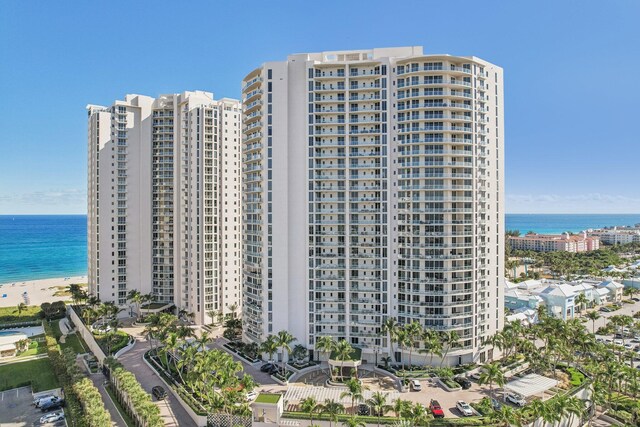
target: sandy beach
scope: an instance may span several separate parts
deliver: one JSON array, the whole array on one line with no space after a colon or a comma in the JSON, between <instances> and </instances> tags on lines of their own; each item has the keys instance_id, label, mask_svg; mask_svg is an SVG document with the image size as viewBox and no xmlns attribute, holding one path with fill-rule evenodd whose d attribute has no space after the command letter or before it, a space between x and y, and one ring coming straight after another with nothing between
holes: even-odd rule
<instances>
[{"instance_id":1,"label":"sandy beach","mask_svg":"<svg viewBox=\"0 0 640 427\"><path fill-rule=\"evenodd\" d=\"M51 302L63 300L70 300L70 296L58 295L53 295L63 291L70 284L74 283L83 284L87 284L87 276L76 276L72 277L67 277L15 282L4 283L0 285L0 307L7 307L16 306L23 301L28 305L39 305L45 302Z\"/></svg>"}]
</instances>

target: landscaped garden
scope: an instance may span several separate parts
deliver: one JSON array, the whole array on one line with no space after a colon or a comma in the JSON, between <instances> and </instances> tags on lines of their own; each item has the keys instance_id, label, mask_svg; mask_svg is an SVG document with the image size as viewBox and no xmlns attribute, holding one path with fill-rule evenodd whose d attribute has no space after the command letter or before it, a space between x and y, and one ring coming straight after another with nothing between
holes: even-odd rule
<instances>
[{"instance_id":1,"label":"landscaped garden","mask_svg":"<svg viewBox=\"0 0 640 427\"><path fill-rule=\"evenodd\" d=\"M149 315L146 332L150 337L150 351L144 356L159 373L192 408L197 414L219 413L247 416L251 413L246 400L246 394L254 389L257 384L249 374L240 375L243 369L241 363L233 360L232 356L223 351L208 349L209 337L205 331L200 338L195 338L192 329L173 315L163 313L158 315Z\"/></svg>"}]
</instances>

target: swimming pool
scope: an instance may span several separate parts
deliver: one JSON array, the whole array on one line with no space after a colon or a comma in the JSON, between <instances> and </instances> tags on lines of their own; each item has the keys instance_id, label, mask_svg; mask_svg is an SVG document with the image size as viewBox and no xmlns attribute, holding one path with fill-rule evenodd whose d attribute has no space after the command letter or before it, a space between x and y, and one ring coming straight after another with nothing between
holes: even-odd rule
<instances>
[{"instance_id":1,"label":"swimming pool","mask_svg":"<svg viewBox=\"0 0 640 427\"><path fill-rule=\"evenodd\" d=\"M6 331L2 330L4 331L0 331L0 336L6 336L15 335L20 333L22 332L16 331Z\"/></svg>"}]
</instances>

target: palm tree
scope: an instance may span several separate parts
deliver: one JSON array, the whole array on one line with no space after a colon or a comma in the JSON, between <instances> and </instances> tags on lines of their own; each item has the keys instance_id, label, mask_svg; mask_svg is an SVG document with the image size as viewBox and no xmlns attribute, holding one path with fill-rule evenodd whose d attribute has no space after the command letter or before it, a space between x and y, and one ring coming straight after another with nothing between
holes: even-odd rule
<instances>
[{"instance_id":1,"label":"palm tree","mask_svg":"<svg viewBox=\"0 0 640 427\"><path fill-rule=\"evenodd\" d=\"M18 315L18 317L20 317L22 312L26 310L27 309L27 305L24 303L19 303L17 307Z\"/></svg>"},{"instance_id":2,"label":"palm tree","mask_svg":"<svg viewBox=\"0 0 640 427\"><path fill-rule=\"evenodd\" d=\"M354 416L351 417L346 419L342 424L343 426L348 427L366 427L366 423L354 415Z\"/></svg>"},{"instance_id":3,"label":"palm tree","mask_svg":"<svg viewBox=\"0 0 640 427\"><path fill-rule=\"evenodd\" d=\"M481 384L489 384L490 390L490 395L492 392L493 383L495 383L501 387L504 385L504 375L502 371L498 362L492 362L483 366L478 383Z\"/></svg>"},{"instance_id":4,"label":"palm tree","mask_svg":"<svg viewBox=\"0 0 640 427\"><path fill-rule=\"evenodd\" d=\"M311 396L306 398L300 402L301 411L309 414L310 420L310 425L313 426L313 414L319 411L321 407L318 403L314 397Z\"/></svg>"},{"instance_id":5,"label":"palm tree","mask_svg":"<svg viewBox=\"0 0 640 427\"><path fill-rule=\"evenodd\" d=\"M338 343L330 336L322 336L317 338L315 344L314 349L321 354L325 354L330 355L335 349ZM321 357L318 355L318 359Z\"/></svg>"},{"instance_id":6,"label":"palm tree","mask_svg":"<svg viewBox=\"0 0 640 427\"><path fill-rule=\"evenodd\" d=\"M595 321L599 319L601 317L600 316L597 311L591 311L586 314L586 316L587 318L592 321L592 333L595 334Z\"/></svg>"},{"instance_id":7,"label":"palm tree","mask_svg":"<svg viewBox=\"0 0 640 427\"><path fill-rule=\"evenodd\" d=\"M337 344L335 348L335 353L336 359L341 361L340 375L341 379L344 379L344 361L349 360L354 350L350 343L345 340L340 340Z\"/></svg>"},{"instance_id":8,"label":"palm tree","mask_svg":"<svg viewBox=\"0 0 640 427\"><path fill-rule=\"evenodd\" d=\"M288 355L292 350L290 346L292 342L296 341L296 339L292 334L285 330L283 330L278 332L277 336L276 336L278 347L282 349L283 353L282 360L282 374L286 381L285 360L285 350L287 354L287 359L288 359Z\"/></svg>"},{"instance_id":9,"label":"palm tree","mask_svg":"<svg viewBox=\"0 0 640 427\"><path fill-rule=\"evenodd\" d=\"M393 344L395 336L395 333L398 327L398 321L393 317L387 317L384 321L382 325L381 331L387 334L390 347L394 354L393 348Z\"/></svg>"},{"instance_id":10,"label":"palm tree","mask_svg":"<svg viewBox=\"0 0 640 427\"><path fill-rule=\"evenodd\" d=\"M209 333L207 331L203 331L201 334L200 338L195 341L198 348L202 350L206 350L207 349L207 345L211 340Z\"/></svg>"},{"instance_id":11,"label":"palm tree","mask_svg":"<svg viewBox=\"0 0 640 427\"><path fill-rule=\"evenodd\" d=\"M380 426L380 417L382 416L391 409L391 406L387 404L387 399L386 395L378 391L372 394L371 398L366 401L367 404L372 410L377 417L378 421L377 425Z\"/></svg>"},{"instance_id":12,"label":"palm tree","mask_svg":"<svg viewBox=\"0 0 640 427\"><path fill-rule=\"evenodd\" d=\"M409 366L411 370L412 364L412 353L415 346L415 342L422 336L423 329L419 322L414 321L404 326L407 334L407 339L409 346Z\"/></svg>"},{"instance_id":13,"label":"palm tree","mask_svg":"<svg viewBox=\"0 0 640 427\"><path fill-rule=\"evenodd\" d=\"M405 413L407 409L411 407L411 402L410 402L406 400L398 399L397 399L393 401L393 403L392 408L395 414L398 419L402 416L401 415Z\"/></svg>"},{"instance_id":14,"label":"palm tree","mask_svg":"<svg viewBox=\"0 0 640 427\"><path fill-rule=\"evenodd\" d=\"M354 378L351 378L344 383L347 388L348 389L340 394L340 398L342 399L346 397L349 397L351 401L351 405L353 414L355 414L355 402L363 399L363 394L364 387L358 379Z\"/></svg>"},{"instance_id":15,"label":"palm tree","mask_svg":"<svg viewBox=\"0 0 640 427\"><path fill-rule=\"evenodd\" d=\"M260 344L260 352L265 353L269 355L269 361L273 361L273 355L277 352L278 346L278 342L276 337L272 335L268 335L265 341Z\"/></svg>"},{"instance_id":16,"label":"palm tree","mask_svg":"<svg viewBox=\"0 0 640 427\"><path fill-rule=\"evenodd\" d=\"M415 403L411 408L409 414L411 418L413 426L418 426L422 424L426 421L427 415L425 406L419 403Z\"/></svg>"},{"instance_id":17,"label":"palm tree","mask_svg":"<svg viewBox=\"0 0 640 427\"><path fill-rule=\"evenodd\" d=\"M506 427L515 426L519 427L522 426L521 418L521 414L516 410L506 405L501 405L503 406L499 410L491 412L488 417L491 422L498 426Z\"/></svg>"},{"instance_id":18,"label":"palm tree","mask_svg":"<svg viewBox=\"0 0 640 427\"><path fill-rule=\"evenodd\" d=\"M445 350L442 357L441 361L440 366L441 367L450 349L459 344L460 336L457 331L453 330L454 331L444 331L442 334L443 341L445 345Z\"/></svg>"},{"instance_id":19,"label":"palm tree","mask_svg":"<svg viewBox=\"0 0 640 427\"><path fill-rule=\"evenodd\" d=\"M587 304L588 304L588 300L585 294L584 293L580 293L576 298L574 303L580 307L579 311L580 313L585 309Z\"/></svg>"},{"instance_id":20,"label":"palm tree","mask_svg":"<svg viewBox=\"0 0 640 427\"><path fill-rule=\"evenodd\" d=\"M443 352L442 354L443 347L440 335L433 330L426 328L423 332L422 336L422 340L425 348L418 351L425 353L428 353L430 356L429 364L433 366L433 355L443 358Z\"/></svg>"},{"instance_id":21,"label":"palm tree","mask_svg":"<svg viewBox=\"0 0 640 427\"><path fill-rule=\"evenodd\" d=\"M142 304L143 300L143 295L137 290L133 289L128 292L127 300L133 303L136 307L136 311L137 315L136 320L140 320L140 305Z\"/></svg>"},{"instance_id":22,"label":"palm tree","mask_svg":"<svg viewBox=\"0 0 640 427\"><path fill-rule=\"evenodd\" d=\"M330 427L332 427L332 421L337 423L338 419L338 415L344 412L344 406L340 403L336 402L331 399L326 399L322 406L321 413L328 415L329 419Z\"/></svg>"}]
</instances>

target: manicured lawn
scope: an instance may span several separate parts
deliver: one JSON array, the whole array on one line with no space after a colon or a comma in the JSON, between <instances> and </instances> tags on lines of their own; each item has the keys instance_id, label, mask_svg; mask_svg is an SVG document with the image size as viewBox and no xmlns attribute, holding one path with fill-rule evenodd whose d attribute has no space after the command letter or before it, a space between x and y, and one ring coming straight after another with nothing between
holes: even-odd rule
<instances>
[{"instance_id":1,"label":"manicured lawn","mask_svg":"<svg viewBox=\"0 0 640 427\"><path fill-rule=\"evenodd\" d=\"M36 392L53 389L59 387L58 381L48 358L44 358L30 361L9 364L0 366L0 391L11 389L24 386L31 384L33 391Z\"/></svg>"},{"instance_id":2,"label":"manicured lawn","mask_svg":"<svg viewBox=\"0 0 640 427\"><path fill-rule=\"evenodd\" d=\"M44 342L31 341L30 346L29 344L29 349L24 352L19 354L18 357L26 357L35 355L39 354L43 354L47 352L46 346Z\"/></svg>"},{"instance_id":3,"label":"manicured lawn","mask_svg":"<svg viewBox=\"0 0 640 427\"><path fill-rule=\"evenodd\" d=\"M36 320L40 320L40 314L41 310L39 306L28 306L18 317L18 311L16 305L11 307L0 307L0 323L23 322Z\"/></svg>"},{"instance_id":4,"label":"manicured lawn","mask_svg":"<svg viewBox=\"0 0 640 427\"><path fill-rule=\"evenodd\" d=\"M65 343L59 342L61 349L64 350L67 348L71 348L76 354L82 354L87 352L88 350L84 347L84 343L82 343L80 338L76 333L72 333L74 334L67 335L65 339Z\"/></svg>"}]
</instances>

